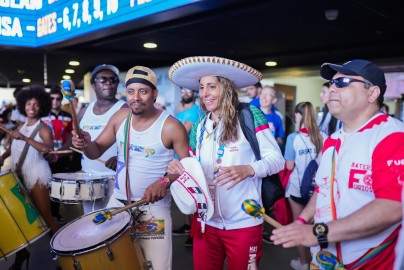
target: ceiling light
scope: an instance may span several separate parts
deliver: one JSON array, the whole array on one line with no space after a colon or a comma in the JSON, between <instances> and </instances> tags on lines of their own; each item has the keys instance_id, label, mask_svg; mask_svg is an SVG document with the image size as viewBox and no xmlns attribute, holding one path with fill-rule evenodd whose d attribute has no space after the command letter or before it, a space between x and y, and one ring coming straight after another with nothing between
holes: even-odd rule
<instances>
[{"instance_id":1,"label":"ceiling light","mask_svg":"<svg viewBox=\"0 0 404 270\"><path fill-rule=\"evenodd\" d=\"M70 60L69 65L74 66L79 66L80 64L80 62L76 61L71 61Z\"/></svg>"},{"instance_id":2,"label":"ceiling light","mask_svg":"<svg viewBox=\"0 0 404 270\"><path fill-rule=\"evenodd\" d=\"M64 75L61 77L65 80L70 80L71 78L71 76L69 75Z\"/></svg>"},{"instance_id":3,"label":"ceiling light","mask_svg":"<svg viewBox=\"0 0 404 270\"><path fill-rule=\"evenodd\" d=\"M339 10L337 9L330 9L323 11L325 12L325 16L327 20L332 21L336 20L337 19L339 14Z\"/></svg>"},{"instance_id":4,"label":"ceiling light","mask_svg":"<svg viewBox=\"0 0 404 270\"><path fill-rule=\"evenodd\" d=\"M65 73L70 74L72 74L76 72L72 69L67 69L66 68Z\"/></svg>"},{"instance_id":5,"label":"ceiling light","mask_svg":"<svg viewBox=\"0 0 404 270\"><path fill-rule=\"evenodd\" d=\"M26 83L30 83L32 81L28 78L24 78L23 77L22 82Z\"/></svg>"},{"instance_id":6,"label":"ceiling light","mask_svg":"<svg viewBox=\"0 0 404 270\"><path fill-rule=\"evenodd\" d=\"M277 66L277 62L273 61L269 61L265 62L265 65L268 66L272 67Z\"/></svg>"},{"instance_id":7,"label":"ceiling light","mask_svg":"<svg viewBox=\"0 0 404 270\"><path fill-rule=\"evenodd\" d=\"M157 48L157 44L153 43L145 43L142 45L146 48L151 49Z\"/></svg>"}]
</instances>

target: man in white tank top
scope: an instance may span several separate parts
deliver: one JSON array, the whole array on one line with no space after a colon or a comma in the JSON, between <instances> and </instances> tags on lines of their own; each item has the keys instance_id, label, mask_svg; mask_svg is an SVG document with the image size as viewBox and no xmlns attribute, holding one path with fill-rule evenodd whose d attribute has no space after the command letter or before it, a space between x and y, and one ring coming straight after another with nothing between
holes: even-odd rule
<instances>
[{"instance_id":1,"label":"man in white tank top","mask_svg":"<svg viewBox=\"0 0 404 270\"><path fill-rule=\"evenodd\" d=\"M168 163L172 160L175 152L180 159L189 156L188 147L188 137L187 132L181 123L166 112L155 108L154 103L158 95L156 74L148 68L140 66L136 66L128 71L125 82L126 86L127 103L131 109L121 109L114 114L98 137L94 138L90 133L82 129L81 133L84 138L80 139L74 130L73 135L73 145L78 148L83 149L84 154L91 159L97 159L112 145L117 144L118 153L115 188L107 207L120 207L133 201L144 199L150 204L141 206L142 215L135 219L136 232L145 255L146 260L151 262L154 270L162 270L171 269L172 259L172 240L171 236L172 226L170 210L171 198L169 191L170 185L179 175L166 175Z\"/></svg>"},{"instance_id":2,"label":"man in white tank top","mask_svg":"<svg viewBox=\"0 0 404 270\"><path fill-rule=\"evenodd\" d=\"M90 103L88 107L81 109L78 115L79 124L81 129L87 132L95 139L100 134L107 124L112 115L118 110L123 107L127 107L125 102L116 98L118 83L119 85L119 70L114 65L103 64L96 67L91 74L91 84L96 96L96 100ZM99 209L105 208L112 193L115 182L115 173L117 161L117 157L118 149L115 143L108 148L98 160L89 159L84 153L81 161L82 171L89 174L98 175L103 178L108 178L108 188L107 197L101 200L91 201L84 201L83 206L84 214Z\"/></svg>"}]
</instances>

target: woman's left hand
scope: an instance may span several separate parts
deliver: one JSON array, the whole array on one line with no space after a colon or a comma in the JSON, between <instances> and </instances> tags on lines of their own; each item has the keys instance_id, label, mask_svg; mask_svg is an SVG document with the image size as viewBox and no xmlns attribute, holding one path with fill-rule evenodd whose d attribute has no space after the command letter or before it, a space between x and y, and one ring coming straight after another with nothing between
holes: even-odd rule
<instances>
[{"instance_id":1,"label":"woman's left hand","mask_svg":"<svg viewBox=\"0 0 404 270\"><path fill-rule=\"evenodd\" d=\"M227 188L227 190L231 189L233 187L237 184L242 181L246 178L250 176L253 176L255 173L254 169L249 165L235 165L237 166L232 166L224 167L226 166L221 166L218 173L215 175L214 182L221 186L227 184L227 183L232 182Z\"/></svg>"}]
</instances>

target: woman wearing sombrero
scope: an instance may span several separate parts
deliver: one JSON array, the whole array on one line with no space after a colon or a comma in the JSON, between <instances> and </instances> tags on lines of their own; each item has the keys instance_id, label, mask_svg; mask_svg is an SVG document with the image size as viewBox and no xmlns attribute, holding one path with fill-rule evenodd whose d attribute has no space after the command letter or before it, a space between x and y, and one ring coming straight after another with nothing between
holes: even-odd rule
<instances>
[{"instance_id":1,"label":"woman wearing sombrero","mask_svg":"<svg viewBox=\"0 0 404 270\"><path fill-rule=\"evenodd\" d=\"M258 265L262 252L262 220L254 218L241 210L241 206L244 200L248 199L261 200L261 178L276 173L284 168L284 160L280 150L269 129L268 124L263 114L256 107L251 106L254 118L256 136L258 140L262 159L257 162L250 144L244 136L240 126L238 111L242 108L235 89L255 84L261 79L261 73L246 65L229 59L205 56L206 57L188 57L177 62L169 69L169 78L177 85L190 89L199 89L201 108L207 113L193 129L190 135L190 145L202 167L214 205L214 212L210 219L205 220L204 234L201 233L201 226L193 226L191 233L194 239L193 251L194 255L194 270L223 269L225 258L229 269L258 269ZM169 169L178 173L183 172L183 166L177 161L173 161Z\"/></svg>"}]
</instances>

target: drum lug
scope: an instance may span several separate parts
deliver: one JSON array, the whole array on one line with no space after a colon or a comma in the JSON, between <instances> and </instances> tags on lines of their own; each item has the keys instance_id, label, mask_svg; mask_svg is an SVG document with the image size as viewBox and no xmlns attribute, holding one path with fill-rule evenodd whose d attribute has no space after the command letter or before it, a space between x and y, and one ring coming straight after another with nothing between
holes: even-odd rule
<instances>
[{"instance_id":1,"label":"drum lug","mask_svg":"<svg viewBox=\"0 0 404 270\"><path fill-rule=\"evenodd\" d=\"M76 258L74 255L73 259L74 261L73 265L75 270L82 270L80 263Z\"/></svg>"},{"instance_id":2,"label":"drum lug","mask_svg":"<svg viewBox=\"0 0 404 270\"><path fill-rule=\"evenodd\" d=\"M93 182L91 182L91 184L89 188L89 195L91 199L92 202L93 198L94 192Z\"/></svg>"},{"instance_id":3,"label":"drum lug","mask_svg":"<svg viewBox=\"0 0 404 270\"><path fill-rule=\"evenodd\" d=\"M143 265L143 268L146 270L153 270L153 266L151 261L145 261Z\"/></svg>"},{"instance_id":4,"label":"drum lug","mask_svg":"<svg viewBox=\"0 0 404 270\"><path fill-rule=\"evenodd\" d=\"M112 261L114 260L114 256L112 251L109 246L108 244L107 247L108 249L106 253L107 255L109 260Z\"/></svg>"},{"instance_id":5,"label":"drum lug","mask_svg":"<svg viewBox=\"0 0 404 270\"><path fill-rule=\"evenodd\" d=\"M76 182L75 194L75 198L78 199L80 198L80 182Z\"/></svg>"},{"instance_id":6,"label":"drum lug","mask_svg":"<svg viewBox=\"0 0 404 270\"><path fill-rule=\"evenodd\" d=\"M61 198L64 196L64 187L63 182L61 182L60 191L59 191Z\"/></svg>"}]
</instances>

